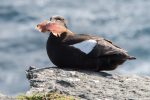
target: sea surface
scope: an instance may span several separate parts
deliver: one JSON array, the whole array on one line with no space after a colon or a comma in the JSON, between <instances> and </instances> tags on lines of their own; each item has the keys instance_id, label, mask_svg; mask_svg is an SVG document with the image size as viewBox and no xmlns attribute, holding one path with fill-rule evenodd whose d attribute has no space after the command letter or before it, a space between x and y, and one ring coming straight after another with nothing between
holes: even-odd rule
<instances>
[{"instance_id":1,"label":"sea surface","mask_svg":"<svg viewBox=\"0 0 150 100\"><path fill-rule=\"evenodd\" d=\"M0 0L0 92L10 95L16 95L19 93L25 93L29 88L29 83L26 78L25 70L27 70L29 66L33 65L39 68L53 66L46 54L46 42L48 37L48 33L44 34L39 32L35 30L35 26L42 21L49 18L54 15L59 15L64 16L67 20L69 29L76 33L86 33L103 37L111 40L117 45L127 50L129 54L134 56L138 59L134 61L128 61L119 67L115 72L126 74L150 75L150 10L150 0L73 0L12 0Z\"/></svg>"}]
</instances>

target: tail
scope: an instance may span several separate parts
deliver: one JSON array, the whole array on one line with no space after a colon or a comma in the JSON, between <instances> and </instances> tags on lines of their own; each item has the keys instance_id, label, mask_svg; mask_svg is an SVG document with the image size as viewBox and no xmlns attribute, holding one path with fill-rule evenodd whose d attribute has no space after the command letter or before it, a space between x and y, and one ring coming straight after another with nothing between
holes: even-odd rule
<instances>
[{"instance_id":1,"label":"tail","mask_svg":"<svg viewBox=\"0 0 150 100\"><path fill-rule=\"evenodd\" d=\"M127 59L130 60L135 60L137 58L133 56L128 56Z\"/></svg>"}]
</instances>

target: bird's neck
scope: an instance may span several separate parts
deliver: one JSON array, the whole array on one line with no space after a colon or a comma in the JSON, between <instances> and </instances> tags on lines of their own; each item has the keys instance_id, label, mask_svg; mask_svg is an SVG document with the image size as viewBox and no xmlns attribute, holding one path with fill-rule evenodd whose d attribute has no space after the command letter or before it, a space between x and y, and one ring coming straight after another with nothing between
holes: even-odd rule
<instances>
[{"instance_id":1,"label":"bird's neck","mask_svg":"<svg viewBox=\"0 0 150 100\"><path fill-rule=\"evenodd\" d=\"M66 38L70 36L74 36L76 34L67 29L66 32L61 33L61 35L59 36L55 36L54 34L50 33L49 39L55 42L56 44L56 42L59 43L65 39Z\"/></svg>"}]
</instances>

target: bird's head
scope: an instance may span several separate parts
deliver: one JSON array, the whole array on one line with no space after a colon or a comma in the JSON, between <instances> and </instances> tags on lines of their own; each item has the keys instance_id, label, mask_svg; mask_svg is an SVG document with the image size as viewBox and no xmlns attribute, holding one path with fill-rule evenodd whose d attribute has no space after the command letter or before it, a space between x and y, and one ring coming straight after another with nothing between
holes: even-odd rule
<instances>
[{"instance_id":1,"label":"bird's head","mask_svg":"<svg viewBox=\"0 0 150 100\"><path fill-rule=\"evenodd\" d=\"M41 32L45 32L49 31L50 32L54 35L56 36L60 36L61 34L62 33L67 32L66 20L62 17L60 16L53 16L49 19L51 20L49 22L48 20L41 23L37 25L36 29L40 31Z\"/></svg>"}]
</instances>

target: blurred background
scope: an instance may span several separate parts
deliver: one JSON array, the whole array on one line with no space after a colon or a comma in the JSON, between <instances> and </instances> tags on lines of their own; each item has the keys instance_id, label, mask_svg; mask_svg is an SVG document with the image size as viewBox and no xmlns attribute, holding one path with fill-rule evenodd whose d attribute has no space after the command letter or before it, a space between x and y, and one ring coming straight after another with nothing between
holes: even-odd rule
<instances>
[{"instance_id":1,"label":"blurred background","mask_svg":"<svg viewBox=\"0 0 150 100\"><path fill-rule=\"evenodd\" d=\"M25 70L31 65L37 66L39 68L53 66L53 64L49 60L46 53L46 42L49 34L43 34L35 30L35 26L42 21L49 18L54 15L60 15L65 17L68 21L68 26L73 32L80 33L87 33L104 37L111 40L116 44L128 51L130 55L137 57L137 60L133 61L128 61L118 68L115 72L127 74L150 75L150 12L149 14L150 7L150 0L73 0L75 1L67 0L0 0L0 92L9 95L15 95L19 93L23 93L29 89L29 83L26 78L25 74Z\"/></svg>"}]
</instances>

